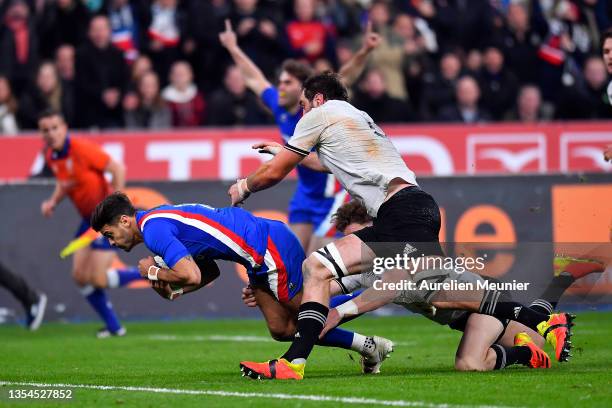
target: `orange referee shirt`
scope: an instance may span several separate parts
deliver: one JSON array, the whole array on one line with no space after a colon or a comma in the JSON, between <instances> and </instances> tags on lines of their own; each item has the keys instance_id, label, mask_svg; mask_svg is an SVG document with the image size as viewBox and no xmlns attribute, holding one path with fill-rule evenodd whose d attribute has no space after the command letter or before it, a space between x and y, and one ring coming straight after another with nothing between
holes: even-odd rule
<instances>
[{"instance_id":1,"label":"orange referee shirt","mask_svg":"<svg viewBox=\"0 0 612 408\"><path fill-rule=\"evenodd\" d=\"M45 157L57 180L67 189L68 195L82 217L88 219L97 204L111 192L111 187L104 177L104 171L110 160L110 156L98 145L87 140L68 137L62 151L57 152L48 147L45 152Z\"/></svg>"}]
</instances>

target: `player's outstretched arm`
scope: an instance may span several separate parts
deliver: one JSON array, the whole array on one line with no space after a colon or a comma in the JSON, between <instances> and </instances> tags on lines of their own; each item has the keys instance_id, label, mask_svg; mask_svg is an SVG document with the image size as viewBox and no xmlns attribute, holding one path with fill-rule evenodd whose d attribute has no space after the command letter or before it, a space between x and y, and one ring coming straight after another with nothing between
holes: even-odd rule
<instances>
[{"instance_id":1,"label":"player's outstretched arm","mask_svg":"<svg viewBox=\"0 0 612 408\"><path fill-rule=\"evenodd\" d=\"M368 21L364 35L362 47L354 54L352 58L348 61L338 70L343 83L348 87L352 86L362 73L365 67L370 54L381 42L381 36L372 30L372 22Z\"/></svg>"},{"instance_id":2,"label":"player's outstretched arm","mask_svg":"<svg viewBox=\"0 0 612 408\"><path fill-rule=\"evenodd\" d=\"M261 165L258 170L247 178L238 180L228 191L231 201L231 205L235 206L244 202L248 197L252 193L272 187L283 179L303 160L304 156L295 153L286 149L282 149L273 159Z\"/></svg>"},{"instance_id":3,"label":"player's outstretched arm","mask_svg":"<svg viewBox=\"0 0 612 408\"><path fill-rule=\"evenodd\" d=\"M112 159L111 158L105 170L109 172L112 175L111 184L113 187L114 191L119 191L124 189L125 187L126 174L126 170L125 166L121 163Z\"/></svg>"},{"instance_id":4,"label":"player's outstretched arm","mask_svg":"<svg viewBox=\"0 0 612 408\"><path fill-rule=\"evenodd\" d=\"M322 164L319 159L317 153L312 152L300 162L300 165L308 168L315 171L327 173L331 173L329 169ZM271 141L266 141L257 143L252 146L253 149L257 149L259 153L268 154L275 156L283 150L283 146L279 143Z\"/></svg>"},{"instance_id":5,"label":"player's outstretched arm","mask_svg":"<svg viewBox=\"0 0 612 408\"><path fill-rule=\"evenodd\" d=\"M385 272L382 278L378 283L382 285L368 288L358 296L334 308L329 311L325 326L319 338L321 338L330 330L338 326L344 317L349 317L366 313L374 310L393 302L401 291L393 289L389 289L382 283L392 283L396 284L406 277L406 271L393 270Z\"/></svg>"},{"instance_id":6,"label":"player's outstretched arm","mask_svg":"<svg viewBox=\"0 0 612 408\"><path fill-rule=\"evenodd\" d=\"M262 72L242 50L237 43L237 38L236 34L233 30L229 19L225 19L225 31L219 33L219 39L222 46L226 48L230 54L234 62L240 70L245 80L247 87L253 91L258 96L266 89L271 86L270 82L267 80Z\"/></svg>"},{"instance_id":7,"label":"player's outstretched arm","mask_svg":"<svg viewBox=\"0 0 612 408\"><path fill-rule=\"evenodd\" d=\"M55 188L51 196L46 200L42 202L41 207L41 212L43 216L48 217L52 216L55 208L65 197L67 194L67 190L62 185L59 181L56 181Z\"/></svg>"}]
</instances>

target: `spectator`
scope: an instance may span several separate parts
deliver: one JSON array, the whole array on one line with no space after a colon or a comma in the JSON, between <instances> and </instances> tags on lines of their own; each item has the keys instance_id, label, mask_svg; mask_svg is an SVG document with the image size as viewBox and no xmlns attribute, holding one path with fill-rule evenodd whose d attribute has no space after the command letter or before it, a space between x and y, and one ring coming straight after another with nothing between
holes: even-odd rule
<instances>
[{"instance_id":1,"label":"spectator","mask_svg":"<svg viewBox=\"0 0 612 408\"><path fill-rule=\"evenodd\" d=\"M528 124L550 119L550 117L545 117L543 108L542 107L542 98L541 93L538 87L534 85L524 85L519 91L515 108L511 111L507 113L505 119L508 121L513 121Z\"/></svg>"},{"instance_id":2,"label":"spectator","mask_svg":"<svg viewBox=\"0 0 612 408\"><path fill-rule=\"evenodd\" d=\"M369 12L369 17L375 31L381 35L381 44L372 52L371 61L372 66L379 68L383 75L385 81L387 93L392 97L404 100L408 98L404 76L403 68L405 51L404 50L404 39L394 32L391 26L391 14L387 1L378 0L372 3Z\"/></svg>"},{"instance_id":3,"label":"spectator","mask_svg":"<svg viewBox=\"0 0 612 408\"><path fill-rule=\"evenodd\" d=\"M422 117L426 120L430 120L438 116L441 108L454 103L455 97L455 84L461 73L462 68L461 61L456 53L448 52L441 57L439 65L439 72L433 75L429 74L424 77L425 89L423 93L420 110Z\"/></svg>"},{"instance_id":4,"label":"spectator","mask_svg":"<svg viewBox=\"0 0 612 408\"><path fill-rule=\"evenodd\" d=\"M427 51L425 40L416 29L413 18L406 14L400 14L395 17L393 24L393 33L403 40L404 51L407 56L414 57L426 53Z\"/></svg>"},{"instance_id":5,"label":"spectator","mask_svg":"<svg viewBox=\"0 0 612 408\"><path fill-rule=\"evenodd\" d=\"M276 69L281 63L284 55L279 30L271 11L261 5L258 5L258 0L233 0L233 10L230 14L230 21L235 29L240 47L254 62L263 72L268 78L273 77Z\"/></svg>"},{"instance_id":6,"label":"spectator","mask_svg":"<svg viewBox=\"0 0 612 408\"><path fill-rule=\"evenodd\" d=\"M111 41L113 45L122 51L127 62L132 62L138 57L141 40L141 33L140 28L143 11L139 8L140 1L129 2L131 0L110 0L107 7L107 11L111 27Z\"/></svg>"},{"instance_id":7,"label":"spectator","mask_svg":"<svg viewBox=\"0 0 612 408\"><path fill-rule=\"evenodd\" d=\"M55 54L55 62L59 77L62 81L67 82L73 83L75 76L75 51L74 47L70 45L65 44L60 46L57 50Z\"/></svg>"},{"instance_id":8,"label":"spectator","mask_svg":"<svg viewBox=\"0 0 612 408\"><path fill-rule=\"evenodd\" d=\"M288 55L293 58L305 58L311 63L322 57L326 58L330 61L335 64L335 59L334 42L325 25L316 18L315 0L295 0L293 9L295 18L286 24L285 29L286 40L285 38Z\"/></svg>"},{"instance_id":9,"label":"spectator","mask_svg":"<svg viewBox=\"0 0 612 408\"><path fill-rule=\"evenodd\" d=\"M35 85L25 92L20 101L18 112L18 121L22 129L37 129L38 125L38 117L41 112L51 108L62 113L67 123L72 124L74 121L74 103L72 94L64 92L56 67L52 62L44 62L39 68Z\"/></svg>"},{"instance_id":10,"label":"spectator","mask_svg":"<svg viewBox=\"0 0 612 408\"><path fill-rule=\"evenodd\" d=\"M333 72L334 68L331 62L328 60L324 58L318 58L312 65L313 69L316 73Z\"/></svg>"},{"instance_id":11,"label":"spectator","mask_svg":"<svg viewBox=\"0 0 612 408\"><path fill-rule=\"evenodd\" d=\"M431 64L425 39L416 28L414 18L406 14L399 14L395 19L393 23L393 31L403 42L403 50L404 54L402 64L403 78L408 97L413 106L420 106L421 101L424 88L423 81L423 73L430 68Z\"/></svg>"},{"instance_id":12,"label":"spectator","mask_svg":"<svg viewBox=\"0 0 612 408\"><path fill-rule=\"evenodd\" d=\"M476 77L480 72L483 65L483 56L480 50L476 49L471 49L468 53L465 60L465 68L468 74Z\"/></svg>"},{"instance_id":13,"label":"spectator","mask_svg":"<svg viewBox=\"0 0 612 408\"><path fill-rule=\"evenodd\" d=\"M13 95L8 78L4 76L0 76L0 135L12 135L17 133L19 129L16 122L15 115L17 108L17 103L15 98Z\"/></svg>"},{"instance_id":14,"label":"spectator","mask_svg":"<svg viewBox=\"0 0 612 408\"><path fill-rule=\"evenodd\" d=\"M266 113L259 104L258 99L251 91L247 90L245 80L237 66L231 65L226 71L224 82L224 88L213 93L209 101L210 108L207 123L211 125L227 126L236 125L260 125L268 122Z\"/></svg>"},{"instance_id":15,"label":"spectator","mask_svg":"<svg viewBox=\"0 0 612 408\"><path fill-rule=\"evenodd\" d=\"M204 98L193 81L193 74L191 66L186 61L178 61L172 65L170 76L170 84L162 91L162 97L168 104L172 113L172 123L174 127L191 127L200 126L205 122L206 104Z\"/></svg>"},{"instance_id":16,"label":"spectator","mask_svg":"<svg viewBox=\"0 0 612 408\"><path fill-rule=\"evenodd\" d=\"M368 113L376 123L392 123L412 121L415 119L409 104L399 99L391 97L387 92L382 73L378 69L374 68L367 71L361 85L361 91L356 94L353 102L355 107Z\"/></svg>"},{"instance_id":17,"label":"spectator","mask_svg":"<svg viewBox=\"0 0 612 408\"><path fill-rule=\"evenodd\" d=\"M27 4L22 0L16 0L9 5L4 18L4 26L0 31L0 73L4 74L10 80L13 92L16 97L20 96L27 86L35 71L38 63L38 55L39 51L37 37L34 25Z\"/></svg>"},{"instance_id":18,"label":"spectator","mask_svg":"<svg viewBox=\"0 0 612 408\"><path fill-rule=\"evenodd\" d=\"M130 105L128 101L128 106L124 105L125 117L125 123L127 128L147 129L165 129L171 127L172 123L172 118L170 110L161 97L159 80L157 76L152 70L140 76L137 91L135 105Z\"/></svg>"},{"instance_id":19,"label":"spectator","mask_svg":"<svg viewBox=\"0 0 612 408\"><path fill-rule=\"evenodd\" d=\"M181 35L185 31L186 19L182 9L178 7L178 0L154 0L150 6L147 15L147 29L146 42L143 46L143 51L147 53L151 58L156 71L159 77L165 81L168 76L170 66L181 57L180 49L181 43Z\"/></svg>"},{"instance_id":20,"label":"spectator","mask_svg":"<svg viewBox=\"0 0 612 408\"><path fill-rule=\"evenodd\" d=\"M580 81L573 85L562 89L557 106L555 117L559 119L591 119L612 118L612 107L606 103L606 89L608 84L606 67L602 59L597 56L592 56L586 61L583 73L584 77L584 81Z\"/></svg>"},{"instance_id":21,"label":"spectator","mask_svg":"<svg viewBox=\"0 0 612 408\"><path fill-rule=\"evenodd\" d=\"M136 88L142 76L152 70L153 70L153 65L151 60L148 56L144 55L139 55L136 59L132 64L130 68L131 71L130 76L130 85Z\"/></svg>"},{"instance_id":22,"label":"spectator","mask_svg":"<svg viewBox=\"0 0 612 408\"><path fill-rule=\"evenodd\" d=\"M504 114L515 104L518 81L515 76L504 67L504 58L502 52L497 47L488 47L485 51L483 61L483 68L480 73L479 78L480 87L482 92L482 103L488 108L494 120L501 120Z\"/></svg>"},{"instance_id":23,"label":"spectator","mask_svg":"<svg viewBox=\"0 0 612 408\"><path fill-rule=\"evenodd\" d=\"M456 103L443 108L439 114L438 119L443 122L452 122L475 123L490 121L491 117L487 111L480 108L478 104L480 97L480 90L477 82L473 77L467 76L463 76L457 81L456 88Z\"/></svg>"},{"instance_id":24,"label":"spectator","mask_svg":"<svg viewBox=\"0 0 612 408\"><path fill-rule=\"evenodd\" d=\"M76 47L81 44L86 40L87 26L90 18L89 11L80 0L58 0L50 2L46 2L42 12L38 27L41 46L41 56L44 58L52 58L57 48L62 44L69 44Z\"/></svg>"},{"instance_id":25,"label":"spectator","mask_svg":"<svg viewBox=\"0 0 612 408\"><path fill-rule=\"evenodd\" d=\"M421 17L427 20L436 32L439 42L449 48L460 47L465 50L475 47L482 46L482 42L487 39L492 27L492 10L488 0L430 0L420 2L417 11Z\"/></svg>"},{"instance_id":26,"label":"spectator","mask_svg":"<svg viewBox=\"0 0 612 408\"><path fill-rule=\"evenodd\" d=\"M218 32L222 30L222 21L229 16L231 2L227 0L217 0L213 1L191 1L186 4L187 21L184 36L184 50L185 56L196 72L196 81L200 90L204 92L218 88L224 75L224 68L228 65L226 53L220 45L217 38Z\"/></svg>"},{"instance_id":27,"label":"spectator","mask_svg":"<svg viewBox=\"0 0 612 408\"><path fill-rule=\"evenodd\" d=\"M513 2L508 6L507 15L507 23L504 28L500 31L497 41L505 46L503 51L507 61L507 65L517 76L521 83L532 83L538 80L539 67L538 50L546 36L548 31L548 26L542 15L537 1L531 1L531 19L525 3Z\"/></svg>"},{"instance_id":28,"label":"spectator","mask_svg":"<svg viewBox=\"0 0 612 408\"><path fill-rule=\"evenodd\" d=\"M76 55L76 69L75 84L77 115L76 126L83 128L95 127L104 128L121 127L123 116L121 109L121 96L126 84L127 70L122 53L111 44L111 35L109 21L105 16L96 16L90 21L89 36L89 41L78 49Z\"/></svg>"}]
</instances>

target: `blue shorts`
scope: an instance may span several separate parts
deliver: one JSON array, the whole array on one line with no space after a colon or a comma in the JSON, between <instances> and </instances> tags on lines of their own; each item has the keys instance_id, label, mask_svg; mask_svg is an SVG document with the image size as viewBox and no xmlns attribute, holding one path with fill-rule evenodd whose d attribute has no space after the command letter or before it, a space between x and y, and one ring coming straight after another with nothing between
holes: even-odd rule
<instances>
[{"instance_id":1,"label":"blue shorts","mask_svg":"<svg viewBox=\"0 0 612 408\"><path fill-rule=\"evenodd\" d=\"M297 238L288 227L287 225L281 222L268 219L269 227L268 247L266 252L264 265L255 270L248 270L249 283L255 286L262 286L268 288L280 302L289 302L295 295L301 291L303 282L302 271L302 264L305 259L305 254Z\"/></svg>"},{"instance_id":2,"label":"blue shorts","mask_svg":"<svg viewBox=\"0 0 612 408\"><path fill-rule=\"evenodd\" d=\"M90 246L91 249L100 250L117 250L117 248L113 247L110 243L106 237L101 235L91 243ZM75 238L77 238L90 228L90 224L89 219L83 218L81 223L75 234Z\"/></svg>"},{"instance_id":3,"label":"blue shorts","mask_svg":"<svg viewBox=\"0 0 612 408\"><path fill-rule=\"evenodd\" d=\"M350 197L346 190L342 190L330 197L314 198L307 196L298 189L290 202L289 207L288 222L291 224L303 223L313 225L313 235L319 237L324 237L337 238L343 236L335 228L333 221L333 216L340 206L349 201Z\"/></svg>"}]
</instances>

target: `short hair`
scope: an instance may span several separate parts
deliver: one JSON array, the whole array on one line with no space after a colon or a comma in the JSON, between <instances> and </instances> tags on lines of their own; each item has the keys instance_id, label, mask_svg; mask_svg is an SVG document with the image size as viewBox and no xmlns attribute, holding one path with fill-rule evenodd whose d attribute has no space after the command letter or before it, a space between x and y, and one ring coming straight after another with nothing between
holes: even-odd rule
<instances>
[{"instance_id":1,"label":"short hair","mask_svg":"<svg viewBox=\"0 0 612 408\"><path fill-rule=\"evenodd\" d=\"M97 205L91 216L90 222L93 229L98 232L106 225L113 225L117 223L121 215L133 216L136 212L135 208L126 194L119 192L114 192L108 196Z\"/></svg>"},{"instance_id":2,"label":"short hair","mask_svg":"<svg viewBox=\"0 0 612 408\"><path fill-rule=\"evenodd\" d=\"M326 100L337 100L348 101L348 92L341 80L339 75L331 72L326 72L309 77L304 83L303 88L305 97L311 102L316 94L322 94Z\"/></svg>"},{"instance_id":3,"label":"short hair","mask_svg":"<svg viewBox=\"0 0 612 408\"><path fill-rule=\"evenodd\" d=\"M313 73L312 68L308 65L297 60L289 59L284 61L281 67L281 72L285 71L286 72L297 79L302 85Z\"/></svg>"},{"instance_id":4,"label":"short hair","mask_svg":"<svg viewBox=\"0 0 612 408\"><path fill-rule=\"evenodd\" d=\"M352 223L366 224L374 219L367 213L367 209L360 201L352 200L338 208L338 209L332 218L338 231L342 232Z\"/></svg>"},{"instance_id":5,"label":"short hair","mask_svg":"<svg viewBox=\"0 0 612 408\"><path fill-rule=\"evenodd\" d=\"M38 121L48 118L57 116L58 117L64 121L65 121L64 115L63 114L60 110L53 108L46 108L38 114Z\"/></svg>"},{"instance_id":6,"label":"short hair","mask_svg":"<svg viewBox=\"0 0 612 408\"><path fill-rule=\"evenodd\" d=\"M612 39L612 28L610 28L608 29L602 33L601 37L600 48L603 52L603 48L605 43L607 39Z\"/></svg>"}]
</instances>

